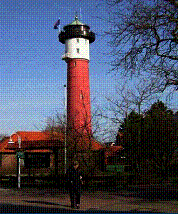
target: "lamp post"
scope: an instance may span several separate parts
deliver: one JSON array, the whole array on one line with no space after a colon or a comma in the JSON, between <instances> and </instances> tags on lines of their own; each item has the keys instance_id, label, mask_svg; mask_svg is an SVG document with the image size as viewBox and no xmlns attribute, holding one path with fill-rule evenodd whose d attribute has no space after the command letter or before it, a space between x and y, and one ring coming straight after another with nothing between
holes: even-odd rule
<instances>
[{"instance_id":1,"label":"lamp post","mask_svg":"<svg viewBox=\"0 0 178 214\"><path fill-rule=\"evenodd\" d=\"M18 188L20 188L20 182L21 184L20 177L20 172L21 174L20 169L20 158L21 157L17 156L18 162L17 161L18 165L17 175L18 179ZM10 138L9 142L7 143L12 144L14 143L12 139L12 135L16 134L18 138L18 147L20 151L21 147L21 143L22 141L20 135L19 135L16 133L15 133L11 135Z\"/></svg>"}]
</instances>

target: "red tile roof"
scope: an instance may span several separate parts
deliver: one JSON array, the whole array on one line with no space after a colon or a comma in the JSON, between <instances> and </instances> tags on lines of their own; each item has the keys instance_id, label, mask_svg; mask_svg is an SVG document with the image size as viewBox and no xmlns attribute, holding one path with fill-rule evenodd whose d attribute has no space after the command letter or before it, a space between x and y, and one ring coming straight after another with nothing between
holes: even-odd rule
<instances>
[{"instance_id":1,"label":"red tile roof","mask_svg":"<svg viewBox=\"0 0 178 214\"><path fill-rule=\"evenodd\" d=\"M0 152L14 152L13 150L18 148L18 136L22 137L21 138L21 148L24 149L33 151L37 152L37 151L41 150L44 152L50 152L53 147L64 147L64 135L63 133L53 132L40 132L42 131L37 132L33 131L34 132L24 131L19 131L11 135L11 138L14 143L15 144L10 144L8 143L10 138L6 138L4 141L0 143ZM104 149L105 151L105 155L106 157L114 155L114 154L123 149L123 147L121 146L113 146L107 147L103 144L100 143L96 140L95 139L88 136L82 136L75 140L76 145L76 149L77 151L86 150L90 148L92 150L97 150Z\"/></svg>"},{"instance_id":2,"label":"red tile roof","mask_svg":"<svg viewBox=\"0 0 178 214\"><path fill-rule=\"evenodd\" d=\"M10 153L8 152L12 153L15 151L7 149L8 144L9 140L8 136L7 138L6 138L0 142L0 152L6 152Z\"/></svg>"},{"instance_id":3,"label":"red tile roof","mask_svg":"<svg viewBox=\"0 0 178 214\"><path fill-rule=\"evenodd\" d=\"M63 140L63 135L60 133L54 132L53 134L50 132L40 132L42 131L37 132L33 131L34 132L23 131L19 131L11 135L11 137L9 137L3 140L0 144L0 152L15 152L11 149L18 149L19 146L18 141L19 136L21 139L21 148L29 149L31 148L35 149L34 148L40 149L40 146L43 150L43 152L49 152L49 148L50 148L49 142L53 143L54 142L58 141L58 142ZM14 143L13 144L9 144L9 140L11 139ZM44 150L44 148L48 148L48 150Z\"/></svg>"},{"instance_id":4,"label":"red tile roof","mask_svg":"<svg viewBox=\"0 0 178 214\"><path fill-rule=\"evenodd\" d=\"M63 133L55 132L48 132L50 131L44 132L31 132L23 131L19 131L11 135L11 138L14 143L15 144L8 144L9 138L4 145L4 149L3 151L11 149L18 149L19 145L18 144L18 139L20 136L21 140L21 148L24 149L32 150L37 149L50 149L53 147L63 147L64 145L64 135ZM89 146L91 150L98 150L103 148L104 146L100 143L94 139L87 136L84 136L77 138L75 142L77 146L76 147L77 150L85 150L89 148Z\"/></svg>"},{"instance_id":5,"label":"red tile roof","mask_svg":"<svg viewBox=\"0 0 178 214\"><path fill-rule=\"evenodd\" d=\"M104 148L105 146L105 145L99 142L95 139L87 135L83 135L79 137L75 140L76 148L78 151L83 150L89 150L87 149L95 150L99 150Z\"/></svg>"},{"instance_id":6,"label":"red tile roof","mask_svg":"<svg viewBox=\"0 0 178 214\"><path fill-rule=\"evenodd\" d=\"M18 138L17 134L18 135L20 136L22 141L40 141L54 139L59 139L63 140L63 135L62 133L46 131L46 132L37 131L39 132L34 131L32 132L23 131L19 131L11 135L11 137L14 142L18 142Z\"/></svg>"},{"instance_id":7,"label":"red tile roof","mask_svg":"<svg viewBox=\"0 0 178 214\"><path fill-rule=\"evenodd\" d=\"M112 146L105 148L105 156L107 157L112 156L118 152L119 151L123 150L123 147L121 146Z\"/></svg>"}]
</instances>

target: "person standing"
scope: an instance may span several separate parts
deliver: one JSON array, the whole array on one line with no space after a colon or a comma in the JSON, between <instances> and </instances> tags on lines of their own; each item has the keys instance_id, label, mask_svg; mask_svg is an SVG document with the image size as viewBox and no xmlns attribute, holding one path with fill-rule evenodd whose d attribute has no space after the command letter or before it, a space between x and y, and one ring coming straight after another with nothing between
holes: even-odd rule
<instances>
[{"instance_id":1,"label":"person standing","mask_svg":"<svg viewBox=\"0 0 178 214\"><path fill-rule=\"evenodd\" d=\"M78 161L74 161L71 167L70 166L66 173L67 178L67 182L69 189L71 205L71 208L77 209L81 208L79 207L80 203L81 188L82 184L82 177L78 169L79 165Z\"/></svg>"}]
</instances>

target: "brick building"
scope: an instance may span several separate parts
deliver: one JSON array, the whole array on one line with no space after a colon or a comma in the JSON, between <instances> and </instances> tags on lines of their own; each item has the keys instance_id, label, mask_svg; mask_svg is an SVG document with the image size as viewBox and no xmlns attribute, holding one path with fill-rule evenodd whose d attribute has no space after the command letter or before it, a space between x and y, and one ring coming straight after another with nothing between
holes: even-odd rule
<instances>
[{"instance_id":1,"label":"brick building","mask_svg":"<svg viewBox=\"0 0 178 214\"><path fill-rule=\"evenodd\" d=\"M39 131L37 132L19 131L8 137L4 138L0 145L0 176L16 176L17 172L17 153L21 152L21 176L56 176L64 173L64 146L65 136L63 133L46 131L47 132L43 132ZM87 165L102 171L104 170L104 165L109 164L108 160L117 155L120 150L122 150L122 146L105 146L89 136L78 136L80 137L71 140L71 144L70 151L75 152L75 158L80 160L82 168L87 171L86 166ZM20 139L20 148L19 150L19 137ZM9 141L14 141L10 145Z\"/></svg>"}]
</instances>

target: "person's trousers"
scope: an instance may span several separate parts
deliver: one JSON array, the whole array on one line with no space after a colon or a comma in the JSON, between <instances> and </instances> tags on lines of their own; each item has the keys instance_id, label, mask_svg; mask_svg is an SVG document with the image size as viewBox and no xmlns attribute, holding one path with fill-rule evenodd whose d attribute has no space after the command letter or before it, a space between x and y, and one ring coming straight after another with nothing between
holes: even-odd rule
<instances>
[{"instance_id":1,"label":"person's trousers","mask_svg":"<svg viewBox=\"0 0 178 214\"><path fill-rule=\"evenodd\" d=\"M75 207L80 204L80 192L78 191L70 190L70 196L71 206L74 207Z\"/></svg>"}]
</instances>

